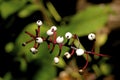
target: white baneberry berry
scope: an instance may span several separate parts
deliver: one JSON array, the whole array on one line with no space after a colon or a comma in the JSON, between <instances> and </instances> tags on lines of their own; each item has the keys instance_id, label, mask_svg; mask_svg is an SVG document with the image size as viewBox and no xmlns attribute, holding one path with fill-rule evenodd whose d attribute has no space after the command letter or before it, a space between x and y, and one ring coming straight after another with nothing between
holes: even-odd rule
<instances>
[{"instance_id":1,"label":"white baneberry berry","mask_svg":"<svg viewBox=\"0 0 120 80\"><path fill-rule=\"evenodd\" d=\"M97 36L93 33L90 33L88 36L89 41L90 40L94 40L96 37Z\"/></svg>"},{"instance_id":2,"label":"white baneberry berry","mask_svg":"<svg viewBox=\"0 0 120 80\"><path fill-rule=\"evenodd\" d=\"M42 43L43 41L44 40L40 37L37 37L36 40L37 43Z\"/></svg>"},{"instance_id":3,"label":"white baneberry berry","mask_svg":"<svg viewBox=\"0 0 120 80\"><path fill-rule=\"evenodd\" d=\"M52 26L51 29L52 30L56 31L57 29L57 27L56 26Z\"/></svg>"},{"instance_id":4,"label":"white baneberry berry","mask_svg":"<svg viewBox=\"0 0 120 80\"><path fill-rule=\"evenodd\" d=\"M37 53L39 51L35 48L33 47L29 49L31 50L30 51L33 53Z\"/></svg>"},{"instance_id":5,"label":"white baneberry berry","mask_svg":"<svg viewBox=\"0 0 120 80\"><path fill-rule=\"evenodd\" d=\"M84 50L82 49L76 49L76 52L77 56L80 56L84 54Z\"/></svg>"},{"instance_id":6,"label":"white baneberry berry","mask_svg":"<svg viewBox=\"0 0 120 80\"><path fill-rule=\"evenodd\" d=\"M39 26L43 25L42 24L42 21L40 20L39 20L35 23Z\"/></svg>"},{"instance_id":7,"label":"white baneberry berry","mask_svg":"<svg viewBox=\"0 0 120 80\"><path fill-rule=\"evenodd\" d=\"M65 34L65 38L69 39L72 38L72 33L68 32Z\"/></svg>"},{"instance_id":8,"label":"white baneberry berry","mask_svg":"<svg viewBox=\"0 0 120 80\"><path fill-rule=\"evenodd\" d=\"M64 40L64 38L60 36L58 36L56 40L57 43L62 43Z\"/></svg>"},{"instance_id":9,"label":"white baneberry berry","mask_svg":"<svg viewBox=\"0 0 120 80\"><path fill-rule=\"evenodd\" d=\"M56 64L59 63L59 58L58 57L54 57L54 61Z\"/></svg>"},{"instance_id":10,"label":"white baneberry berry","mask_svg":"<svg viewBox=\"0 0 120 80\"><path fill-rule=\"evenodd\" d=\"M84 72L84 70L82 69L80 69L79 72L82 76Z\"/></svg>"},{"instance_id":11,"label":"white baneberry berry","mask_svg":"<svg viewBox=\"0 0 120 80\"><path fill-rule=\"evenodd\" d=\"M53 32L49 29L46 33L48 33L46 34L50 36L53 35Z\"/></svg>"},{"instance_id":12,"label":"white baneberry berry","mask_svg":"<svg viewBox=\"0 0 120 80\"><path fill-rule=\"evenodd\" d=\"M68 60L71 56L69 52L65 52L65 54L63 55L65 55Z\"/></svg>"}]
</instances>

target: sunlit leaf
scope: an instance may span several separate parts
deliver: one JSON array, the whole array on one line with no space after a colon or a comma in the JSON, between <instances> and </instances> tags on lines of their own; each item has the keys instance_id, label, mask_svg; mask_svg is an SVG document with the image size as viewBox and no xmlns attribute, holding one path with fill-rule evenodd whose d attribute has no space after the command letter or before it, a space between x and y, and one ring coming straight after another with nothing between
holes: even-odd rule
<instances>
[{"instance_id":1,"label":"sunlit leaf","mask_svg":"<svg viewBox=\"0 0 120 80\"><path fill-rule=\"evenodd\" d=\"M24 8L24 9L21 10L18 15L20 16L18 17L24 18L29 16L34 12L37 10L39 10L39 6L34 4L28 4L30 5L26 5Z\"/></svg>"},{"instance_id":2,"label":"sunlit leaf","mask_svg":"<svg viewBox=\"0 0 120 80\"><path fill-rule=\"evenodd\" d=\"M58 13L55 8L52 4L51 2L47 2L47 6L49 11L55 19L56 21L60 21L61 19L61 17Z\"/></svg>"},{"instance_id":3,"label":"sunlit leaf","mask_svg":"<svg viewBox=\"0 0 120 80\"><path fill-rule=\"evenodd\" d=\"M71 17L69 21L71 22L67 25L61 25L61 26L60 30L58 29L60 32L59 33L63 35L64 34L66 33L64 32L68 32L68 31L76 34L80 36L83 36L89 34L91 32L95 32L105 26L106 23L108 19L108 17L110 14L111 10L110 6L106 5L108 6L93 6L89 7L84 10L79 12L72 16Z\"/></svg>"},{"instance_id":4,"label":"sunlit leaf","mask_svg":"<svg viewBox=\"0 0 120 80\"><path fill-rule=\"evenodd\" d=\"M64 68L66 66L65 62L62 57L59 58L60 60L58 64L53 64L56 66L60 68Z\"/></svg>"},{"instance_id":5,"label":"sunlit leaf","mask_svg":"<svg viewBox=\"0 0 120 80\"><path fill-rule=\"evenodd\" d=\"M96 38L96 44L97 46L101 46L105 44L107 40L108 37L107 34L100 34L102 35L98 35Z\"/></svg>"},{"instance_id":6,"label":"sunlit leaf","mask_svg":"<svg viewBox=\"0 0 120 80\"><path fill-rule=\"evenodd\" d=\"M24 0L19 1L21 0L12 0L10 1L6 1L2 3L1 4L1 14L2 18L6 19L7 17L13 14L19 10L25 5L26 1Z\"/></svg>"}]
</instances>

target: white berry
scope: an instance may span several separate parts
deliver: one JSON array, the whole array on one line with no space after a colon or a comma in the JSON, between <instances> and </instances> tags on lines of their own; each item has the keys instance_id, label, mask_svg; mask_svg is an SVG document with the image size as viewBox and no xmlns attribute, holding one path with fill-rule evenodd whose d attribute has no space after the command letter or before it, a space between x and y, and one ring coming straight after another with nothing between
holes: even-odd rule
<instances>
[{"instance_id":1,"label":"white berry","mask_svg":"<svg viewBox=\"0 0 120 80\"><path fill-rule=\"evenodd\" d=\"M58 57L54 57L54 61L56 64L59 63L59 58Z\"/></svg>"},{"instance_id":2,"label":"white berry","mask_svg":"<svg viewBox=\"0 0 120 80\"><path fill-rule=\"evenodd\" d=\"M35 23L39 26L43 25L42 24L42 21L40 20L39 20Z\"/></svg>"},{"instance_id":3,"label":"white berry","mask_svg":"<svg viewBox=\"0 0 120 80\"><path fill-rule=\"evenodd\" d=\"M69 39L72 38L72 34L69 32L68 31L65 35L65 38Z\"/></svg>"},{"instance_id":4,"label":"white berry","mask_svg":"<svg viewBox=\"0 0 120 80\"><path fill-rule=\"evenodd\" d=\"M62 43L64 40L64 38L60 36L58 36L56 40L57 43Z\"/></svg>"},{"instance_id":5,"label":"white berry","mask_svg":"<svg viewBox=\"0 0 120 80\"><path fill-rule=\"evenodd\" d=\"M42 43L43 41L44 40L40 37L37 37L36 40L37 43Z\"/></svg>"},{"instance_id":6,"label":"white berry","mask_svg":"<svg viewBox=\"0 0 120 80\"><path fill-rule=\"evenodd\" d=\"M37 53L39 51L35 48L33 47L29 49L31 50L30 51L33 53Z\"/></svg>"},{"instance_id":7,"label":"white berry","mask_svg":"<svg viewBox=\"0 0 120 80\"><path fill-rule=\"evenodd\" d=\"M65 52L65 54L63 55L65 55L68 60L71 56L69 52Z\"/></svg>"},{"instance_id":8,"label":"white berry","mask_svg":"<svg viewBox=\"0 0 120 80\"><path fill-rule=\"evenodd\" d=\"M96 37L97 36L93 33L90 33L88 36L89 41L90 40L94 40Z\"/></svg>"},{"instance_id":9,"label":"white berry","mask_svg":"<svg viewBox=\"0 0 120 80\"><path fill-rule=\"evenodd\" d=\"M51 29L52 30L56 31L57 29L57 27L56 26L52 26Z\"/></svg>"},{"instance_id":10,"label":"white berry","mask_svg":"<svg viewBox=\"0 0 120 80\"><path fill-rule=\"evenodd\" d=\"M49 29L47 32L47 35L51 36L52 34L53 36L53 32Z\"/></svg>"},{"instance_id":11,"label":"white berry","mask_svg":"<svg viewBox=\"0 0 120 80\"><path fill-rule=\"evenodd\" d=\"M77 56L80 56L84 54L84 50L82 49L76 49L76 52Z\"/></svg>"}]
</instances>

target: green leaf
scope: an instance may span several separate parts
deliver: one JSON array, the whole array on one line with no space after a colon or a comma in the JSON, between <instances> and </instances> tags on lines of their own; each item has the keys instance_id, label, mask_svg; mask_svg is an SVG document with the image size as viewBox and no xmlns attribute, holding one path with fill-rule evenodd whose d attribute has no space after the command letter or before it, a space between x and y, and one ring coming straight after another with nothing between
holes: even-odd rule
<instances>
[{"instance_id":1,"label":"green leaf","mask_svg":"<svg viewBox=\"0 0 120 80\"><path fill-rule=\"evenodd\" d=\"M45 65L47 66L43 65L45 66L43 67L39 70L38 71L35 75L33 80L53 80L54 79L56 75L56 71L55 67L54 67L50 65Z\"/></svg>"},{"instance_id":2,"label":"green leaf","mask_svg":"<svg viewBox=\"0 0 120 80\"><path fill-rule=\"evenodd\" d=\"M2 18L4 18L5 19L19 10L25 5L26 1L27 0L10 0L12 1L8 1L1 3L1 12Z\"/></svg>"},{"instance_id":3,"label":"green leaf","mask_svg":"<svg viewBox=\"0 0 120 80\"><path fill-rule=\"evenodd\" d=\"M37 10L39 10L39 6L35 4L28 4L30 5L26 5L25 8L20 11L18 15L19 17L24 18L29 16L34 12Z\"/></svg>"},{"instance_id":4,"label":"green leaf","mask_svg":"<svg viewBox=\"0 0 120 80\"><path fill-rule=\"evenodd\" d=\"M77 14L72 17L70 22L72 23L70 24L76 23L80 23L84 21L89 21L100 17L106 15L107 16L111 11L111 9L109 5L99 6L101 5L94 5L90 6L84 10L76 13Z\"/></svg>"},{"instance_id":5,"label":"green leaf","mask_svg":"<svg viewBox=\"0 0 120 80\"><path fill-rule=\"evenodd\" d=\"M14 45L13 42L10 42L6 44L5 49L6 52L9 53L14 49Z\"/></svg>"},{"instance_id":6,"label":"green leaf","mask_svg":"<svg viewBox=\"0 0 120 80\"><path fill-rule=\"evenodd\" d=\"M0 3L4 1L2 0L0 0Z\"/></svg>"},{"instance_id":7,"label":"green leaf","mask_svg":"<svg viewBox=\"0 0 120 80\"><path fill-rule=\"evenodd\" d=\"M3 80L2 76L1 78L0 76L0 80Z\"/></svg>"},{"instance_id":8,"label":"green leaf","mask_svg":"<svg viewBox=\"0 0 120 80\"><path fill-rule=\"evenodd\" d=\"M44 54L45 56L44 52L45 53L47 54L48 52L47 53L45 49L47 48L47 44L44 43L40 45L39 51L36 55L32 56L34 55L30 52L30 48L33 47L34 43L34 41L30 43L23 47L22 44L22 43L27 41L31 39L31 37L29 35L25 34L25 31L27 31L34 35L35 35L35 30L37 27L36 23L32 23L28 25L23 29L23 30L16 40L16 50L17 48L16 52L17 50L17 55L20 55L25 54L28 61L30 61L34 59L39 57L40 59ZM47 32L48 27L47 27L43 25L42 25L40 29L41 29L40 34L40 36L45 36L46 34L46 30ZM45 46L46 45L46 47L42 47Z\"/></svg>"},{"instance_id":9,"label":"green leaf","mask_svg":"<svg viewBox=\"0 0 120 80\"><path fill-rule=\"evenodd\" d=\"M110 16L111 9L109 5L101 6L94 5L96 6L91 6L82 11L79 12L74 15L69 19L70 21L71 22L67 25L61 25L63 26L59 28L61 29L58 29L58 30L61 35L65 34L65 32L69 32L68 31L76 34L80 36L83 36L89 34L91 32L95 32L101 28L104 27L108 19L109 14Z\"/></svg>"},{"instance_id":10,"label":"green leaf","mask_svg":"<svg viewBox=\"0 0 120 80\"><path fill-rule=\"evenodd\" d=\"M20 63L20 67L21 71L26 71L27 67L27 63L26 60L21 58Z\"/></svg>"},{"instance_id":11,"label":"green leaf","mask_svg":"<svg viewBox=\"0 0 120 80\"><path fill-rule=\"evenodd\" d=\"M110 65L106 63L102 63L101 65L100 63L100 68L102 73L105 75L109 75L110 74L112 69Z\"/></svg>"},{"instance_id":12,"label":"green leaf","mask_svg":"<svg viewBox=\"0 0 120 80\"><path fill-rule=\"evenodd\" d=\"M8 72L4 75L3 80L11 80L12 78L12 76L10 72Z\"/></svg>"},{"instance_id":13,"label":"green leaf","mask_svg":"<svg viewBox=\"0 0 120 80\"><path fill-rule=\"evenodd\" d=\"M61 21L61 17L58 13L55 8L51 2L47 2L47 7L49 11L55 19L57 21Z\"/></svg>"}]
</instances>

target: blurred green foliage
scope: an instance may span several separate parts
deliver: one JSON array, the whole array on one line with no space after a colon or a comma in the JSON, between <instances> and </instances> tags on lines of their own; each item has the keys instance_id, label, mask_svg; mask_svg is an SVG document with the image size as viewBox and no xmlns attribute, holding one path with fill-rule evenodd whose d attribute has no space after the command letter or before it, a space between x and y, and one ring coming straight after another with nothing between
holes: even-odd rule
<instances>
[{"instance_id":1,"label":"blurred green foliage","mask_svg":"<svg viewBox=\"0 0 120 80\"><path fill-rule=\"evenodd\" d=\"M31 14L35 12L35 11L39 11L44 15L40 15L43 16L47 16L48 20L44 17L43 22L43 26L42 24L40 35L46 37L46 31L52 26L47 24L47 23L52 22L51 24L53 24L58 27L58 35L64 36L65 33L69 31L70 32L74 33L81 37L82 36L84 36L91 32L95 32L100 29L106 24L108 17L111 12L111 9L109 5L100 6L98 5L93 5L75 14L65 18L70 21L69 22L68 24L62 24L58 25L54 20L51 19L53 18L57 21L64 23L65 23L65 21L59 14L54 7L51 2L46 2L48 8L46 8L43 2L43 0L0 0L0 8L1 16L4 20L8 18L8 17L17 13L19 18L25 18L31 16ZM63 59L59 59L61 60L59 64L57 64L57 65L53 63L53 59L56 55L58 52L58 46L56 46L54 52L51 54L49 54L49 52L47 48L47 45L44 41L44 43L40 45L39 52L36 54L34 55L28 50L32 47L33 43L31 43L26 46L25 47L21 46L22 42L23 42L29 39L30 37L25 34L24 31L28 31L31 33L35 34L35 30L37 27L36 23L34 22L35 23L30 23L25 26L24 26L23 30L18 36L15 41L15 43L11 42L6 44L5 48L6 52L16 56L14 60L20 62L20 69L22 72L26 72L27 70L28 63L29 63L35 60L35 64L39 65L40 67L37 71L33 76L33 80L52 80L56 77L57 71L55 66L57 66L63 68L66 66L66 65ZM107 75L111 69L104 61L102 61L105 63L100 63L101 65L99 70L97 67L98 66L93 66L93 67L98 75L103 74ZM1 76L0 80L13 80L14 76L12 76L10 72L7 72L3 78ZM61 57L64 53L67 50L69 50L65 47L64 46Z\"/></svg>"}]
</instances>

